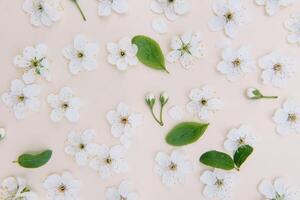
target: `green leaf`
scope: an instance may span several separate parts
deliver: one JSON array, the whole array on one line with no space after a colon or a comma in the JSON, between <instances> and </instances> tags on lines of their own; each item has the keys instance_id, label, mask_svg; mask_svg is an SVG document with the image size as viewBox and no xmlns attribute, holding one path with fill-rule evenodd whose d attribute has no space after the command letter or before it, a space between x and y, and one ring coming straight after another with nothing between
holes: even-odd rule
<instances>
[{"instance_id":1,"label":"green leaf","mask_svg":"<svg viewBox=\"0 0 300 200\"><path fill-rule=\"evenodd\" d=\"M20 156L19 156L17 161L19 165L25 168L37 168L42 166L47 163L50 159L52 155L52 151L50 150L46 150L38 154L23 154Z\"/></svg>"},{"instance_id":2,"label":"green leaf","mask_svg":"<svg viewBox=\"0 0 300 200\"><path fill-rule=\"evenodd\" d=\"M166 142L171 145L176 146L181 146L193 143L195 142L203 135L209 124L205 124L196 122L184 122L177 125L167 134L166 138Z\"/></svg>"},{"instance_id":3,"label":"green leaf","mask_svg":"<svg viewBox=\"0 0 300 200\"><path fill-rule=\"evenodd\" d=\"M237 167L240 168L240 167L252 153L253 151L253 147L252 147L248 145L244 145L240 147L239 147L234 154L234 162Z\"/></svg>"},{"instance_id":4,"label":"green leaf","mask_svg":"<svg viewBox=\"0 0 300 200\"><path fill-rule=\"evenodd\" d=\"M203 154L202 155L199 160L202 163L208 166L212 167L226 170L230 170L234 169L234 162L232 158L228 154L221 152L213 150L214 151L209 151Z\"/></svg>"},{"instance_id":5,"label":"green leaf","mask_svg":"<svg viewBox=\"0 0 300 200\"><path fill-rule=\"evenodd\" d=\"M132 40L132 43L137 45L138 47L137 57L141 63L153 69L160 70L164 70L164 71L168 72L165 66L165 59L161 49L158 43L154 40L146 36L138 35L139 36L135 36Z\"/></svg>"}]
</instances>

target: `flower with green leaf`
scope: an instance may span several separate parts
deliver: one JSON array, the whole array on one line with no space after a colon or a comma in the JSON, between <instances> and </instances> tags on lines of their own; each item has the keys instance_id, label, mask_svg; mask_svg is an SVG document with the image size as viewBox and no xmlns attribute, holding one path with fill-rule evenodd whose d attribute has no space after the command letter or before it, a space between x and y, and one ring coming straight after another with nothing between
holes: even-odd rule
<instances>
[{"instance_id":1,"label":"flower with green leaf","mask_svg":"<svg viewBox=\"0 0 300 200\"><path fill-rule=\"evenodd\" d=\"M160 111L159 118L157 117L156 116L153 109L156 102L156 97L151 93L150 93L145 97L145 101L148 106L150 109L152 115L154 119L158 124L162 126L164 125L163 120L163 109L164 107L167 103L169 99L167 93L161 93L159 97L160 107Z\"/></svg>"},{"instance_id":2,"label":"flower with green leaf","mask_svg":"<svg viewBox=\"0 0 300 200\"><path fill-rule=\"evenodd\" d=\"M246 94L247 98L255 100L258 99L275 99L279 97L277 96L266 96L261 93L257 88L249 88L246 90Z\"/></svg>"}]
</instances>

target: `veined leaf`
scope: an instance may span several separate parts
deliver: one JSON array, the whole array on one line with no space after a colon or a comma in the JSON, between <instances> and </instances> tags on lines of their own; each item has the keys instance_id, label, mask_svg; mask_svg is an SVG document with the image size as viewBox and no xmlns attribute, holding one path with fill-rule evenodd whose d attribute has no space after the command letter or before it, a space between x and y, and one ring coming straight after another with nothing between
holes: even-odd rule
<instances>
[{"instance_id":1,"label":"veined leaf","mask_svg":"<svg viewBox=\"0 0 300 200\"><path fill-rule=\"evenodd\" d=\"M253 147L252 147L248 145L244 145L240 147L236 150L236 151L234 155L234 162L237 167L240 168L240 167L252 153L253 151Z\"/></svg>"},{"instance_id":2,"label":"veined leaf","mask_svg":"<svg viewBox=\"0 0 300 200\"><path fill-rule=\"evenodd\" d=\"M46 164L50 159L52 155L52 151L50 150L46 150L38 154L23 154L20 156L19 156L17 161L19 165L25 168L37 168L42 166Z\"/></svg>"},{"instance_id":3,"label":"veined leaf","mask_svg":"<svg viewBox=\"0 0 300 200\"><path fill-rule=\"evenodd\" d=\"M214 151L209 151L203 154L202 155L199 160L202 163L206 165L211 167L218 168L226 170L231 170L235 167L233 159L228 154L221 152L213 150Z\"/></svg>"}]
</instances>

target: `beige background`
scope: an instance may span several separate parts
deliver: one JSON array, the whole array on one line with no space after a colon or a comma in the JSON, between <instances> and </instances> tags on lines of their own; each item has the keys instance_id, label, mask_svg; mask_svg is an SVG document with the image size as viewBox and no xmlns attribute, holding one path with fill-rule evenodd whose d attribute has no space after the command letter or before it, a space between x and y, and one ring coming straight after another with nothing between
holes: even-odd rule
<instances>
[{"instance_id":1,"label":"beige background","mask_svg":"<svg viewBox=\"0 0 300 200\"><path fill-rule=\"evenodd\" d=\"M223 143L229 129L244 124L251 126L255 135L259 138L254 154L247 162L239 173L239 179L233 191L233 200L245 200L262 199L257 190L257 185L262 178L272 179L277 176L283 176L292 184L299 184L300 155L299 150L300 135L293 134L286 137L280 137L275 132L275 124L271 118L274 112L288 96L292 95L300 97L299 88L300 75L293 78L285 89L278 89L262 85L259 68L239 82L231 83L216 71L216 65L220 59L220 51L214 44L223 37L223 33L210 31L206 24L212 15L211 0L188 0L192 6L189 14L172 23L168 22L169 33L162 36L155 34L150 27L151 20L159 16L149 11L150 0L129 0L130 10L126 15L121 16L114 14L107 18L100 18L97 14L98 1L80 1L88 20L84 23L74 5L69 1L63 1L64 10L61 21L50 28L41 27L36 28L29 25L29 18L21 9L22 1L0 0L0 33L1 37L0 60L1 65L0 82L1 94L9 88L11 80L20 77L21 73L12 63L13 57L21 52L24 47L42 42L49 46L49 58L52 63L53 82L37 81L42 87L41 101L43 105L38 113L32 113L23 120L17 121L5 105L0 102L0 125L7 129L7 138L0 143L0 180L10 175L24 176L44 200L45 192L42 186L42 182L48 174L69 169L82 184L80 195L83 200L103 200L106 186L117 185L124 177L133 180L142 200L167 199L178 200L187 199L191 200L204 199L202 195L203 185L199 180L199 176L206 167L198 163L198 157L204 152L211 149L223 150ZM201 140L194 144L184 147L189 159L193 160L195 167L194 172L186 177L186 183L169 190L162 185L160 179L153 171L154 157L159 150L171 152L172 148L164 142L165 133L176 123L166 115L166 124L162 129L154 122L144 102L144 95L149 91L167 91L170 96L169 106L177 104L183 106L188 102L187 96L191 88L199 87L206 83L215 89L225 105L210 121L211 125ZM87 167L80 167L63 151L68 133L72 130L82 131L88 128L94 128L97 133L96 142L111 145L119 143L110 135L110 127L105 118L106 112L115 108L120 101L126 102L139 112L144 114L145 118L143 125L135 130L134 142L127 155L130 170L128 174L115 175L109 180L103 180L93 171ZM140 64L124 73L118 71L106 62L106 42L115 41L124 36L133 36L137 34L146 34L156 39L161 45L164 52L169 52L170 37L185 31L199 31L203 31L206 54L189 72L185 70L178 64L168 64L170 75L149 69ZM245 4L252 19L252 23L243 28L233 42L234 47L244 44L252 45L253 56L257 58L275 49L280 50L295 57L299 56L300 46L287 44L285 38L287 33L282 24L290 14L300 10L300 2L282 10L273 17L266 16L262 7L256 6L252 0L246 0ZM84 72L74 77L69 73L66 60L62 57L61 49L73 41L73 37L80 32L91 40L101 45L98 57L99 65L95 72ZM49 120L50 109L46 102L46 98L49 93L56 92L63 86L71 86L84 103L80 111L81 119L76 125L65 121L54 123ZM46 166L31 170L22 168L12 163L19 154L31 150L39 150L49 148L54 150L53 158ZM280 94L279 100L249 101L243 95L244 89L250 86L260 87L265 94ZM186 114L186 120L191 119Z\"/></svg>"}]
</instances>

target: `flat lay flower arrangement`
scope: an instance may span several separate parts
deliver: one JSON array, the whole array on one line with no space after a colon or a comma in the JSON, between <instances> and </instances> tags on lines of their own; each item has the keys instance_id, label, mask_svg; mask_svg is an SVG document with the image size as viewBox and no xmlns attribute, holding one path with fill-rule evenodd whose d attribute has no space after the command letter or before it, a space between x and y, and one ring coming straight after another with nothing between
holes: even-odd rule
<instances>
[{"instance_id":1,"label":"flat lay flower arrangement","mask_svg":"<svg viewBox=\"0 0 300 200\"><path fill-rule=\"evenodd\" d=\"M0 3L2 32L1 76L0 133L0 200L87 200L191 199L234 200L240 199L300 200L299 170L300 166L299 142L300 124L300 96L298 92L299 79L300 5L296 0L212 0L208 1L186 0L101 0L90 2L75 0L23 0Z\"/></svg>"}]
</instances>

